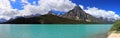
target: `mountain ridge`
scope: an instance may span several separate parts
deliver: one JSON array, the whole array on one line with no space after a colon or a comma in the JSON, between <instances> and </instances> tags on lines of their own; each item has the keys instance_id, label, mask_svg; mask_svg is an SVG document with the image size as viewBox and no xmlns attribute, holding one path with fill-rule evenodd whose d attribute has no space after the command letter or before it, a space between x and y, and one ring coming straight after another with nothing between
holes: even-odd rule
<instances>
[{"instance_id":1,"label":"mountain ridge","mask_svg":"<svg viewBox=\"0 0 120 38\"><path fill-rule=\"evenodd\" d=\"M79 6L75 6L72 10L68 11L66 14L58 16L58 15L52 13L54 12L50 11L47 13L49 14L38 16L26 18L24 17L13 19L15 20L10 20L4 23L9 24L81 24L81 23L85 24L89 24L94 23L92 24L96 23L100 24L109 23L111 22L104 21L100 19L96 18L93 16L89 14L82 10Z\"/></svg>"}]
</instances>

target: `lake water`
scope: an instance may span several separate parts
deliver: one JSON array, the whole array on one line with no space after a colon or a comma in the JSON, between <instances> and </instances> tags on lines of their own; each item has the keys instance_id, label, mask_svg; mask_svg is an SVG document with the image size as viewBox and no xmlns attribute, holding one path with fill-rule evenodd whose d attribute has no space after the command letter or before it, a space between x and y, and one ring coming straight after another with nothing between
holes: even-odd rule
<instances>
[{"instance_id":1,"label":"lake water","mask_svg":"<svg viewBox=\"0 0 120 38\"><path fill-rule=\"evenodd\" d=\"M0 27L0 38L106 38L107 37L107 33L110 28L111 28L112 24L1 24Z\"/></svg>"}]
</instances>

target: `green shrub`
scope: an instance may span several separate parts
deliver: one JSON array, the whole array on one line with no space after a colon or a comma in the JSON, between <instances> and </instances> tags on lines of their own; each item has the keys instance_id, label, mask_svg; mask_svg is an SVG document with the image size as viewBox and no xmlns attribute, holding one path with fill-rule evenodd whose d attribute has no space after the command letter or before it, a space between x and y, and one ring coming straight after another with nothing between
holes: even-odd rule
<instances>
[{"instance_id":1,"label":"green shrub","mask_svg":"<svg viewBox=\"0 0 120 38\"><path fill-rule=\"evenodd\" d=\"M111 29L109 30L111 31L115 31L119 32L120 30L120 20L117 20L113 25Z\"/></svg>"}]
</instances>

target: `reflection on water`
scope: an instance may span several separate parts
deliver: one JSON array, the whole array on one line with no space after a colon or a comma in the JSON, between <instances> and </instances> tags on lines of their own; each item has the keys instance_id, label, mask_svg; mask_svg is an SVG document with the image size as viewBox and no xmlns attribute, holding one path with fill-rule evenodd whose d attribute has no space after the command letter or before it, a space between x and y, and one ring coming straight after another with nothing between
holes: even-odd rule
<instances>
[{"instance_id":1,"label":"reflection on water","mask_svg":"<svg viewBox=\"0 0 120 38\"><path fill-rule=\"evenodd\" d=\"M109 29L112 25L113 24L17 24L19 25L15 24L4 24L2 25L1 23L0 28L0 38L106 38L107 33Z\"/></svg>"},{"instance_id":2,"label":"reflection on water","mask_svg":"<svg viewBox=\"0 0 120 38\"><path fill-rule=\"evenodd\" d=\"M10 25L9 24L3 25L5 24L1 24L0 27L0 38L10 38Z\"/></svg>"}]
</instances>

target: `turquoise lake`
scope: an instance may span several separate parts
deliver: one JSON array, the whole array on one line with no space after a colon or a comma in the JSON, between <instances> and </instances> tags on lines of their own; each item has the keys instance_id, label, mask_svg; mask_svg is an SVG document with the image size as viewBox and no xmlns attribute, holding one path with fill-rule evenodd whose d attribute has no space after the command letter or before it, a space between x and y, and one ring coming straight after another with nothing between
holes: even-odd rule
<instances>
[{"instance_id":1,"label":"turquoise lake","mask_svg":"<svg viewBox=\"0 0 120 38\"><path fill-rule=\"evenodd\" d=\"M107 38L107 34L109 30L112 26L112 24L0 24L0 38Z\"/></svg>"}]
</instances>

